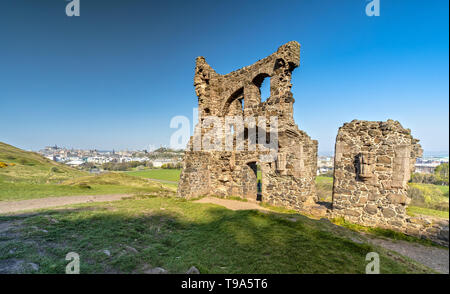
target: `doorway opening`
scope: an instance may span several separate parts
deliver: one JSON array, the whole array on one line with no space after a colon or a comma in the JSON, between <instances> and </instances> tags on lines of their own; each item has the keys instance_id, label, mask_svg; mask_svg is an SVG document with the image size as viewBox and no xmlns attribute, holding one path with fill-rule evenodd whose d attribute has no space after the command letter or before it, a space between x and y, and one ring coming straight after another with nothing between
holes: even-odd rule
<instances>
[{"instance_id":1,"label":"doorway opening","mask_svg":"<svg viewBox=\"0 0 450 294\"><path fill-rule=\"evenodd\" d=\"M262 173L261 166L256 162L251 162L247 164L252 171L252 173L249 180L249 189L250 195L249 195L251 199L255 199L257 201L262 201Z\"/></svg>"}]
</instances>

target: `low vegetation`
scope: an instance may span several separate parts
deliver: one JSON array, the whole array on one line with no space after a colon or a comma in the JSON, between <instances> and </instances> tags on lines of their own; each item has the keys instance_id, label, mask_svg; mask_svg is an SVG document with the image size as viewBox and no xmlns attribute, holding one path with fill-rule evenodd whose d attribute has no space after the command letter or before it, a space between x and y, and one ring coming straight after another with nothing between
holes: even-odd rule
<instances>
[{"instance_id":1,"label":"low vegetation","mask_svg":"<svg viewBox=\"0 0 450 294\"><path fill-rule=\"evenodd\" d=\"M94 195L107 194L142 194L155 192L161 189L170 191L174 191L174 187L169 187L162 184L154 182L122 173L116 173L112 172L98 175L92 175L55 162L47 159L38 154L32 152L28 152L0 142L0 162L6 162L5 167L0 169L0 201L13 200L20 200L37 198L57 196Z\"/></svg>"},{"instance_id":2,"label":"low vegetation","mask_svg":"<svg viewBox=\"0 0 450 294\"><path fill-rule=\"evenodd\" d=\"M152 168L153 166L152 162L148 161L146 162L133 161L129 162L108 162L101 165L101 169L109 171L126 171L135 168ZM88 168L97 167L96 165L90 164L86 164L85 167Z\"/></svg>"},{"instance_id":3,"label":"low vegetation","mask_svg":"<svg viewBox=\"0 0 450 294\"><path fill-rule=\"evenodd\" d=\"M428 184L409 183L409 189L408 193L411 200L410 206L414 206L419 207L426 208L430 210L446 211L448 215L449 207L449 186L443 186Z\"/></svg>"},{"instance_id":4,"label":"low vegetation","mask_svg":"<svg viewBox=\"0 0 450 294\"><path fill-rule=\"evenodd\" d=\"M67 166L50 160L34 152L27 152L7 144L0 142L0 161L8 165L0 169L0 184L5 183L20 183L22 182L38 184L51 183L57 183L67 179L74 178L88 174L77 170Z\"/></svg>"},{"instance_id":5,"label":"low vegetation","mask_svg":"<svg viewBox=\"0 0 450 294\"><path fill-rule=\"evenodd\" d=\"M408 206L407 209L407 214L411 216L417 216L424 215L436 217L449 219L449 212L447 211L443 211L432 209L414 206Z\"/></svg>"},{"instance_id":6,"label":"low vegetation","mask_svg":"<svg viewBox=\"0 0 450 294\"><path fill-rule=\"evenodd\" d=\"M0 183L0 201L13 200L21 200L46 197L61 196L91 195L112 194L144 194L162 190L169 191L175 191L175 188L170 186L121 173L115 173L114 172L97 175L91 175L65 181L59 184L40 184L21 182L6 182Z\"/></svg>"},{"instance_id":7,"label":"low vegetation","mask_svg":"<svg viewBox=\"0 0 450 294\"><path fill-rule=\"evenodd\" d=\"M178 182L180 177L181 171L180 169L147 169L149 170L127 172L128 175L159 180L163 180L167 181Z\"/></svg>"},{"instance_id":8,"label":"low vegetation","mask_svg":"<svg viewBox=\"0 0 450 294\"><path fill-rule=\"evenodd\" d=\"M344 227L353 231L367 233L373 236L380 237L388 238L394 240L399 240L419 243L423 245L430 246L436 246L441 247L431 241L426 239L423 239L412 236L406 235L400 232L394 231L389 229L385 229L376 227L370 227L357 224L346 221L344 218L340 217L332 220L333 223L342 227Z\"/></svg>"},{"instance_id":9,"label":"low vegetation","mask_svg":"<svg viewBox=\"0 0 450 294\"><path fill-rule=\"evenodd\" d=\"M411 181L413 183L431 184L440 185L444 185L448 186L449 184L449 163L443 163L438 166L435 169L433 174L415 173L412 174Z\"/></svg>"},{"instance_id":10,"label":"low vegetation","mask_svg":"<svg viewBox=\"0 0 450 294\"><path fill-rule=\"evenodd\" d=\"M151 268L160 267L171 273L185 273L192 265L204 273L364 273L367 262L364 258L368 252L379 252L381 273L425 273L431 271L425 267L393 253L388 253L381 248L370 245L362 240L357 242L351 240L359 235L326 221L311 220L300 215L269 214L251 210L233 211L211 204L200 204L173 198L141 196L137 198L105 203L82 204L56 210L43 210L26 218L18 216L0 217L0 223L15 224L14 229L3 234L0 239L0 261L21 260L39 265L38 273L64 273L67 262L64 258L68 252L77 252L80 256L80 273L141 273Z\"/></svg>"},{"instance_id":11,"label":"low vegetation","mask_svg":"<svg viewBox=\"0 0 450 294\"><path fill-rule=\"evenodd\" d=\"M332 200L333 178L328 176L317 176L316 179L316 192L319 199L319 201L324 202L332 202Z\"/></svg>"}]
</instances>

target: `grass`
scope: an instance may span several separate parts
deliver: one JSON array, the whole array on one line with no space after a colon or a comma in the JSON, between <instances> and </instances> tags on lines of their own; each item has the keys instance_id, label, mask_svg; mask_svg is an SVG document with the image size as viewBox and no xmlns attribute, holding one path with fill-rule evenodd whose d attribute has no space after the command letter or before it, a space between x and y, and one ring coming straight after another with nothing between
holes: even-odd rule
<instances>
[{"instance_id":1,"label":"grass","mask_svg":"<svg viewBox=\"0 0 450 294\"><path fill-rule=\"evenodd\" d=\"M362 232L370 234L374 236L382 237L387 238L394 240L400 240L410 242L414 242L419 243L426 246L434 246L441 247L429 240L425 239L418 238L413 236L406 235L400 232L397 232L392 230L374 227L370 227L364 226L346 221L344 218L340 217L332 220L334 224L341 226L356 232ZM443 248L448 249L444 247Z\"/></svg>"},{"instance_id":2,"label":"grass","mask_svg":"<svg viewBox=\"0 0 450 294\"><path fill-rule=\"evenodd\" d=\"M139 273L146 267L162 267L170 273L184 273L193 265L202 273L364 273L366 264L365 257L368 252L379 252L381 273L423 273L432 271L410 260L365 243L355 243L346 237L351 231L334 225L327 221L312 220L297 214L298 222L287 220L286 215L261 213L257 211L233 211L211 204L201 204L173 198L155 197L140 197L113 202L76 205L57 210L42 210L25 218L20 216L0 217L0 222L4 224L15 224L13 231L9 231L0 238L0 262L15 259L39 264L39 273L64 273L66 264L65 257L68 252L76 252L80 255L81 273ZM104 250L109 250L111 256L105 255Z\"/></svg>"},{"instance_id":3,"label":"grass","mask_svg":"<svg viewBox=\"0 0 450 294\"><path fill-rule=\"evenodd\" d=\"M445 186L429 184L413 183L409 183L410 192L409 192L413 200L411 204L412 205L429 208L439 208L439 210L449 210L449 186Z\"/></svg>"},{"instance_id":4,"label":"grass","mask_svg":"<svg viewBox=\"0 0 450 294\"><path fill-rule=\"evenodd\" d=\"M316 178L316 192L319 199L319 201L326 202L332 202L332 197L333 179L332 177L318 176Z\"/></svg>"},{"instance_id":5,"label":"grass","mask_svg":"<svg viewBox=\"0 0 450 294\"><path fill-rule=\"evenodd\" d=\"M5 182L14 183L21 182L41 184L48 183L57 183L67 179L87 175L86 172L79 171L63 164L58 163L48 159L36 153L25 151L4 143L0 142L0 162L4 162L8 164L13 163L14 165L3 168L0 168L0 183Z\"/></svg>"},{"instance_id":6,"label":"grass","mask_svg":"<svg viewBox=\"0 0 450 294\"><path fill-rule=\"evenodd\" d=\"M153 182L140 178L120 173L106 173L106 174L86 176L64 181L60 184L46 184L19 182L6 182L0 183L0 201L15 200L20 200L58 196L94 195L109 194L134 194L151 193L162 189L174 192L174 188L160 183Z\"/></svg>"},{"instance_id":7,"label":"grass","mask_svg":"<svg viewBox=\"0 0 450 294\"><path fill-rule=\"evenodd\" d=\"M147 169L149 170L136 171L126 172L127 174L139 177L169 181L178 182L180 177L181 171L180 169Z\"/></svg>"},{"instance_id":8,"label":"grass","mask_svg":"<svg viewBox=\"0 0 450 294\"><path fill-rule=\"evenodd\" d=\"M425 215L432 216L436 217L449 219L449 211L443 211L432 209L422 207L412 206L408 206L407 209L407 214L411 216Z\"/></svg>"}]
</instances>

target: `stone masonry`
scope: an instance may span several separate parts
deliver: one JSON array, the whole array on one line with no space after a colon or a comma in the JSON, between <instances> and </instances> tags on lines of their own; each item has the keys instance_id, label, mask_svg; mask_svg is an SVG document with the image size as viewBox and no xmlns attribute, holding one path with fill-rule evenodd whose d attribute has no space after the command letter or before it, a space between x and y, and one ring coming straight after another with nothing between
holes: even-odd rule
<instances>
[{"instance_id":1,"label":"stone masonry","mask_svg":"<svg viewBox=\"0 0 450 294\"><path fill-rule=\"evenodd\" d=\"M313 140L295 124L293 117L293 106L294 100L291 90L291 73L300 64L300 45L296 42L290 42L278 48L275 53L251 65L225 75L217 74L203 57L197 57L196 62L194 85L198 97L199 119L194 136L190 139L185 155L178 190L178 196L188 198L211 195L226 197L231 196L244 198L251 201L257 201L257 170L259 165L262 174L261 189L261 201L275 205L298 209L307 204L315 203L316 198L315 187L315 178L317 166L317 141ZM245 121L244 129L234 131L233 150L205 150L204 136L209 129L203 125L207 117L218 117L223 124L226 117L242 117ZM263 133L266 137L266 141L273 136L277 136L277 150L272 160L261 160L261 155L274 155L259 145L252 149L248 143L261 143ZM267 119L266 126L271 122L271 117L276 117L278 122L277 134L272 133L272 129L260 127L261 116ZM260 87L266 78L270 80L270 97L265 101L261 101ZM236 148L236 139L239 135L245 140L243 149ZM221 146L225 144L224 134L227 132L223 130L219 139ZM195 149L196 143L203 148Z\"/></svg>"},{"instance_id":2,"label":"stone masonry","mask_svg":"<svg viewBox=\"0 0 450 294\"><path fill-rule=\"evenodd\" d=\"M411 217L406 214L406 207L410 200L407 193L407 184L414 169L416 158L422 156L422 150L418 140L413 138L409 129L404 129L399 122L391 120L384 122L354 120L349 123L345 123L338 131L335 148L335 159L332 203L334 216L341 216L349 221L368 226L375 226L404 232L410 235L429 238L441 243L448 242L448 221L433 220L429 218Z\"/></svg>"},{"instance_id":3,"label":"stone masonry","mask_svg":"<svg viewBox=\"0 0 450 294\"><path fill-rule=\"evenodd\" d=\"M413 138L409 129L404 129L399 122L391 120L384 122L355 120L340 127L336 140L332 203L331 209L319 204L315 189L315 178L317 167L317 141L313 140L295 124L293 117L293 96L291 92L291 73L300 64L300 45L296 42L290 42L280 47L273 54L251 65L225 75L217 74L202 56L196 59L194 85L198 98L199 120L186 149L177 193L179 197L190 198L205 196L238 197L252 201L260 200L266 203L293 209L317 216L331 218L342 217L351 222L367 226L375 226L395 230L411 235L429 239L448 246L449 238L448 220L408 216L405 209L410 200L407 193L407 183L414 169L416 158L423 156L419 140ZM260 89L265 79L270 79L270 97L262 102ZM228 118L240 118L243 122L241 127L231 121L233 128L228 128ZM264 148L264 143L276 138L276 150ZM223 127L218 129L210 124L209 118L215 118ZM257 188L257 170L261 171L261 192ZM276 130L270 127L274 116L278 122ZM208 149L213 141L215 148ZM213 129L215 137L209 137Z\"/></svg>"}]
</instances>

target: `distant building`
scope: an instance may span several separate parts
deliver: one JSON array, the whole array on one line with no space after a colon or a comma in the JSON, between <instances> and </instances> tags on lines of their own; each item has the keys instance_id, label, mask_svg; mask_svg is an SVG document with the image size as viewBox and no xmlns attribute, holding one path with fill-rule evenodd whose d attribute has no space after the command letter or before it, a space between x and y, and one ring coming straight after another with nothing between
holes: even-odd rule
<instances>
[{"instance_id":1,"label":"distant building","mask_svg":"<svg viewBox=\"0 0 450 294\"><path fill-rule=\"evenodd\" d=\"M67 162L66 164L70 166L79 166L83 164L84 162L83 160L77 159L79 160L75 160Z\"/></svg>"}]
</instances>

